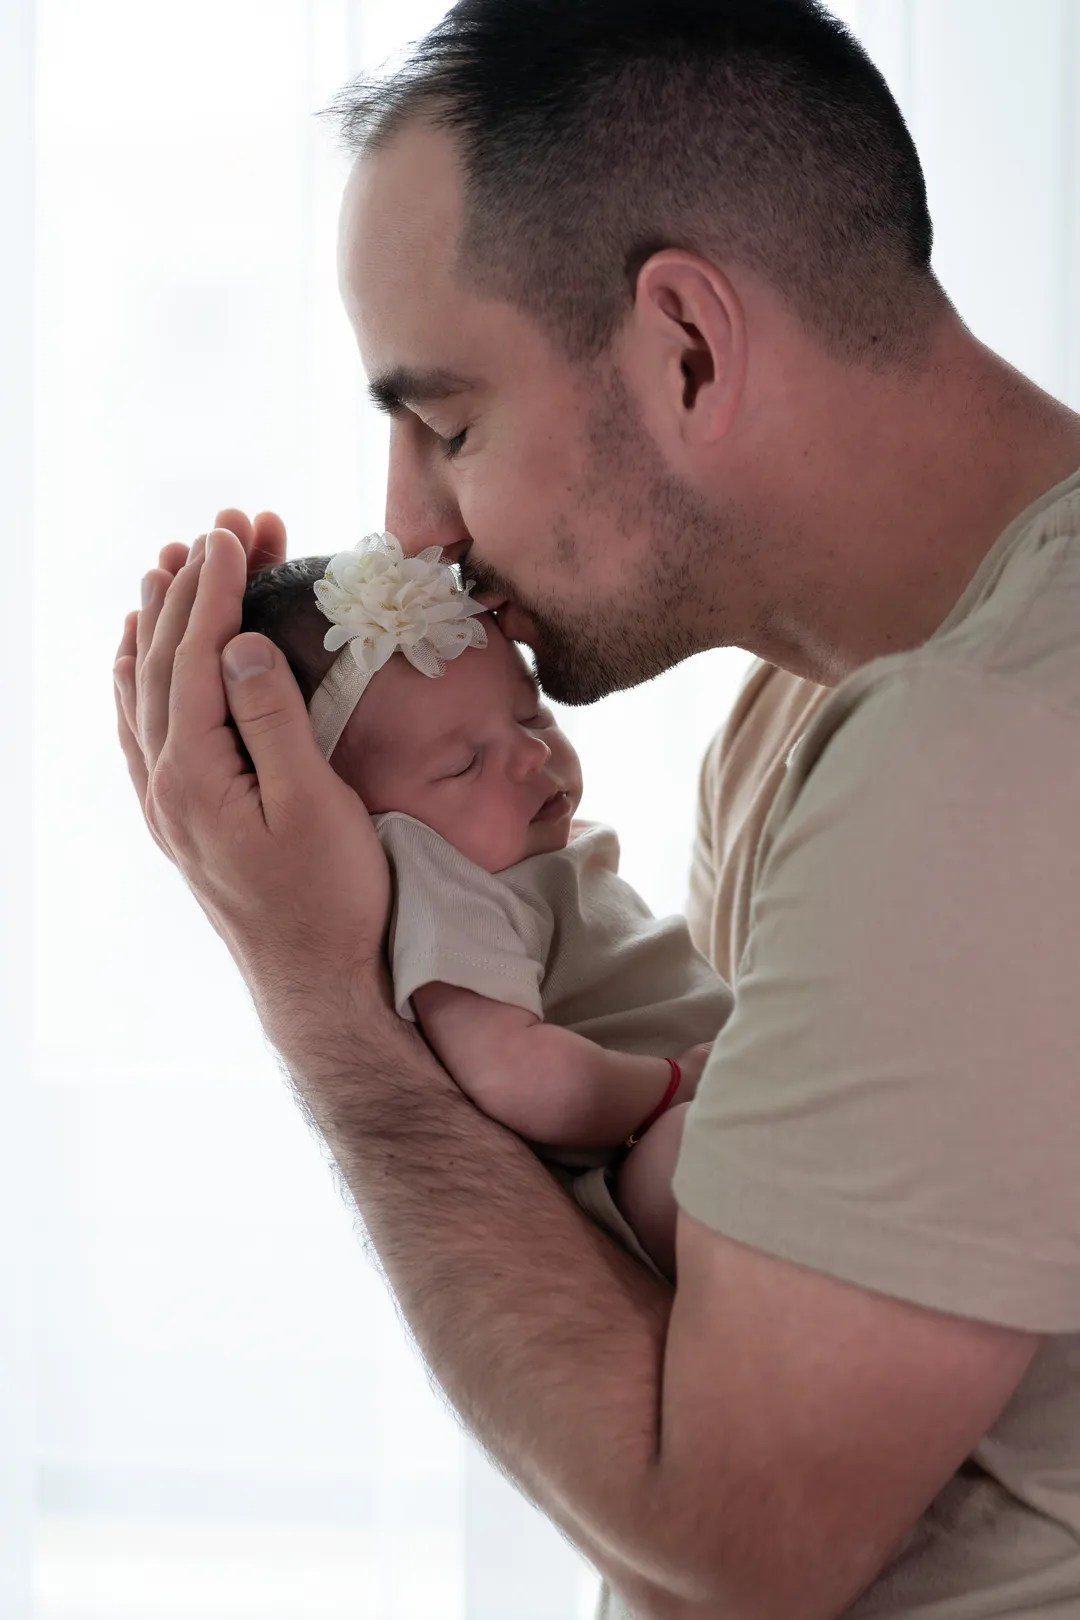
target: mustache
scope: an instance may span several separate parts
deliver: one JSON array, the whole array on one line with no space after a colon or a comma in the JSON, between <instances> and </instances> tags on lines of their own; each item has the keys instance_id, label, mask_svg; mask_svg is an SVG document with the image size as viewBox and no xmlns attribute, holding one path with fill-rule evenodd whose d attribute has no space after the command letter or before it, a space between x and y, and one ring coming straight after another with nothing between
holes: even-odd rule
<instances>
[{"instance_id":1,"label":"mustache","mask_svg":"<svg viewBox=\"0 0 1080 1620\"><path fill-rule=\"evenodd\" d=\"M468 556L458 565L463 586L472 586L473 593L477 595L498 595L514 599L515 595L513 587L493 569L479 560L474 561Z\"/></svg>"}]
</instances>

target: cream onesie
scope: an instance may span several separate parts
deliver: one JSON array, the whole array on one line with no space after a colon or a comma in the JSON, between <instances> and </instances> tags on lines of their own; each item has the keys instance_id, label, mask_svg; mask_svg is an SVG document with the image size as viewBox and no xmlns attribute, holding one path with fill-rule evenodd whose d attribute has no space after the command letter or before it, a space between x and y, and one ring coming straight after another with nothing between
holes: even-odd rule
<instances>
[{"instance_id":1,"label":"cream onesie","mask_svg":"<svg viewBox=\"0 0 1080 1620\"><path fill-rule=\"evenodd\" d=\"M695 1044L712 1041L732 1011L732 993L693 945L684 917L655 918L636 891L618 874L619 848L616 832L603 825L575 821L567 847L532 856L494 875L475 864L428 826L398 811L372 818L393 873L396 894L388 948L398 1015L416 1021L410 998L425 983L442 982L527 1010L549 1023L563 1026L607 1049L643 1056L672 1057ZM639 1258L656 1270L614 1201L606 1168L621 1158L623 1144L579 1149L530 1144L582 1207Z\"/></svg>"}]
</instances>

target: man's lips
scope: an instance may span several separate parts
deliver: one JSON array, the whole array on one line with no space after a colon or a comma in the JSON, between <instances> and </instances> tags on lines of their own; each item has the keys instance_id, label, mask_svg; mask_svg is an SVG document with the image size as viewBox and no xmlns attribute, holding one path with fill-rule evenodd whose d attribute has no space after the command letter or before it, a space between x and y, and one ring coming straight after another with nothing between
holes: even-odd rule
<instances>
[{"instance_id":1,"label":"man's lips","mask_svg":"<svg viewBox=\"0 0 1080 1620\"><path fill-rule=\"evenodd\" d=\"M506 631L507 616L515 613L515 605L507 595L497 592L474 591L472 597L473 601L495 616ZM520 623L522 616L519 612L515 615Z\"/></svg>"},{"instance_id":2,"label":"man's lips","mask_svg":"<svg viewBox=\"0 0 1080 1620\"><path fill-rule=\"evenodd\" d=\"M504 599L495 614L496 620L505 636L508 640L521 642L531 646L534 639L534 631L531 620L511 601Z\"/></svg>"}]
</instances>

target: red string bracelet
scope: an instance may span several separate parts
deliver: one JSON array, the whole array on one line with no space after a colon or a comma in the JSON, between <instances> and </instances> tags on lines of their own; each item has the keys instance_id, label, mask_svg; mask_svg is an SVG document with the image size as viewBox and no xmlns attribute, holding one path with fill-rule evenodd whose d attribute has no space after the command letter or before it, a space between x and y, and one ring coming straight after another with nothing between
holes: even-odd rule
<instances>
[{"instance_id":1,"label":"red string bracelet","mask_svg":"<svg viewBox=\"0 0 1080 1620\"><path fill-rule=\"evenodd\" d=\"M673 1058L666 1059L671 1069L671 1078L661 1102L639 1127L627 1138L624 1144L628 1148L637 1144L641 1138L670 1105L677 1091L682 1079L680 1066Z\"/></svg>"}]
</instances>

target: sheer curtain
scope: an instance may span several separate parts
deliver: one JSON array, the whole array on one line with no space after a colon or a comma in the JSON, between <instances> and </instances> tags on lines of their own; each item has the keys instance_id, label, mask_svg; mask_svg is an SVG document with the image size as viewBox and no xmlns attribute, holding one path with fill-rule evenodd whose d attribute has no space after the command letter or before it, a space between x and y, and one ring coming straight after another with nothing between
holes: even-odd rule
<instances>
[{"instance_id":1,"label":"sheer curtain","mask_svg":"<svg viewBox=\"0 0 1080 1620\"><path fill-rule=\"evenodd\" d=\"M4 794L4 1132L0 1134L0 1269L5 1329L0 1355L0 1613L27 1620L573 1620L592 1604L593 1573L487 1465L437 1399L355 1237L350 1214L284 1089L227 955L143 830L114 743L108 665L141 573L164 540L193 537L225 502L283 511L297 552L348 543L381 522L385 436L363 402L362 379L334 285L334 226L344 168L310 115L348 75L422 32L441 14L438 0L190 0L181 8L128 0L6 0L0 15L0 191L8 240L1 261L0 465L11 604L3 647L10 791ZM833 7L864 35L909 115L927 165L944 283L977 332L1050 388L1080 403L1080 247L1076 225L1080 135L1070 95L1080 68L1075 0L1028 0L1021 29L1003 0L853 0ZM620 827L627 875L659 911L682 903L697 759L728 707L746 660L721 651L568 720L586 762L587 811ZM34 929L29 925L29 816L13 786L34 780ZM33 1012L34 1121L26 1084Z\"/></svg>"},{"instance_id":2,"label":"sheer curtain","mask_svg":"<svg viewBox=\"0 0 1080 1620\"><path fill-rule=\"evenodd\" d=\"M0 217L3 221L4 249L0 256L0 496L10 599L4 636L0 636L0 689L6 696L0 733L4 759L0 812L0 1098L4 1125L0 1129L0 1614L21 1620L30 1613L30 1552L33 1517L33 1368L31 1334L31 1284L34 1186L28 1148L35 1138L31 1084L30 943L32 912L29 854L32 832L30 773L32 717L25 701L33 658L28 583L25 574L11 590L20 557L29 568L33 502L31 414L33 383L31 328L33 247L33 169L32 165L34 33L32 5L13 3L0 10Z\"/></svg>"}]
</instances>

